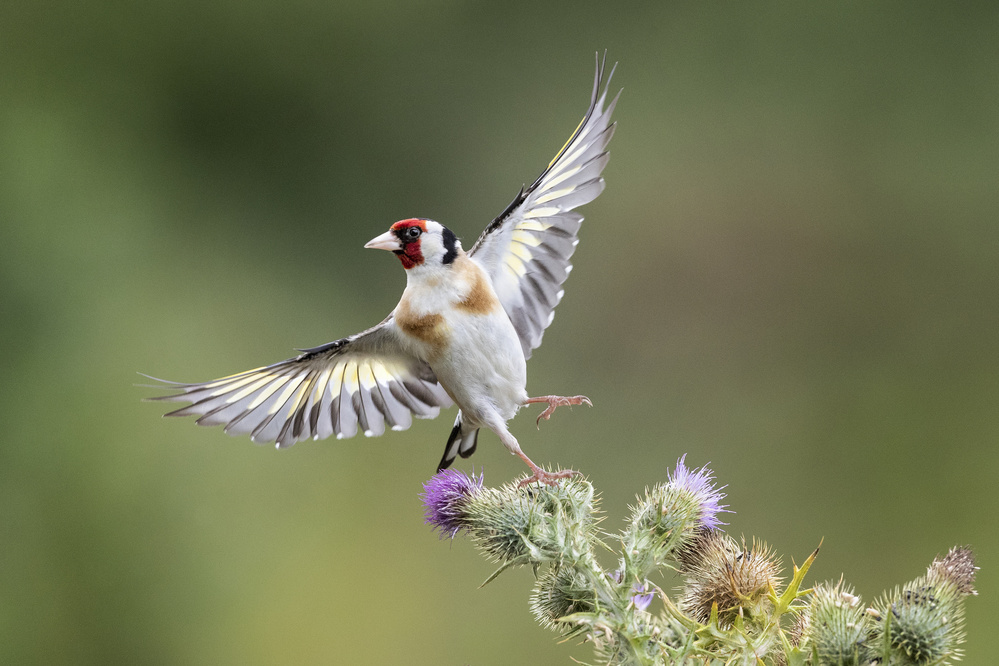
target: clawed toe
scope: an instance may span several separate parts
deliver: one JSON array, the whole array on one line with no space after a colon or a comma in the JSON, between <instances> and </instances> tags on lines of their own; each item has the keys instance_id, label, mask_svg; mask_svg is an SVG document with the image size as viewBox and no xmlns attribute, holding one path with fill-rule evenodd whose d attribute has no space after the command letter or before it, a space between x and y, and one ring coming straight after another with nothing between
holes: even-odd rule
<instances>
[{"instance_id":1,"label":"clawed toe","mask_svg":"<svg viewBox=\"0 0 999 666\"><path fill-rule=\"evenodd\" d=\"M537 482L543 483L550 486L554 486L558 485L559 480L576 476L583 476L580 472L573 470L560 470L556 472L551 472L537 468L531 476L519 482L517 487L524 487L532 483Z\"/></svg>"},{"instance_id":2,"label":"clawed toe","mask_svg":"<svg viewBox=\"0 0 999 666\"><path fill-rule=\"evenodd\" d=\"M592 407L592 403L588 397L580 395L575 396L545 396L534 398L529 398L524 404L541 403L547 403L548 406L540 413L536 420L536 426L540 429L540 420L549 420L557 407L561 406L586 405Z\"/></svg>"}]
</instances>

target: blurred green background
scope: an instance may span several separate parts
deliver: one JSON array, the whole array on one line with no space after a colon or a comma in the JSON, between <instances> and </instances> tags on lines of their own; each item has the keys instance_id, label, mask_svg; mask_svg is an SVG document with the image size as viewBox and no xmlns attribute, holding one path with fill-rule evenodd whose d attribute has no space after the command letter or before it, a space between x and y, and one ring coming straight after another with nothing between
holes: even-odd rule
<instances>
[{"instance_id":1,"label":"blurred green background","mask_svg":"<svg viewBox=\"0 0 999 666\"><path fill-rule=\"evenodd\" d=\"M517 570L478 590L492 569L463 541L441 542L422 524L421 485L434 471L452 415L374 440L308 442L283 452L161 416L135 372L199 381L272 362L376 323L394 306L405 281L397 261L361 246L400 217L432 216L470 242L562 145L587 106L595 50L621 62L612 88L624 87L604 194L589 207L565 300L530 366L530 392L588 393L596 407L561 411L536 432L531 411L513 429L534 460L582 469L602 492L608 530L617 529L635 492L662 479L683 452L695 467L709 462L729 494L731 534L761 537L798 563L825 537L811 580L847 578L866 601L918 575L953 544L970 544L979 555L981 596L968 603L967 664L991 663L999 642L987 623L997 617L999 374L999 49L996 5L887 3L645 4L428 3L204 2L91 3L12 0L0 4L0 410L5 433L0 462L0 662L60 664L566 663L592 654L587 646L558 645L527 613L531 572ZM498 484L525 470L487 433L471 463Z\"/></svg>"}]
</instances>

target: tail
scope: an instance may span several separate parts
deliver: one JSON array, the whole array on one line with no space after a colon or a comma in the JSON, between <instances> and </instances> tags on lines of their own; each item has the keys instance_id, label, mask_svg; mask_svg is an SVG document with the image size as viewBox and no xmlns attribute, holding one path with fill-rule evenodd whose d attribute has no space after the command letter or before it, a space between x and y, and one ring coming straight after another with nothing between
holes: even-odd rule
<instances>
[{"instance_id":1,"label":"tail","mask_svg":"<svg viewBox=\"0 0 999 666\"><path fill-rule=\"evenodd\" d=\"M443 456L438 466L438 472L448 468L459 455L465 459L475 452L477 444L478 428L468 430L463 423L461 411L459 411L453 428L446 444Z\"/></svg>"}]
</instances>

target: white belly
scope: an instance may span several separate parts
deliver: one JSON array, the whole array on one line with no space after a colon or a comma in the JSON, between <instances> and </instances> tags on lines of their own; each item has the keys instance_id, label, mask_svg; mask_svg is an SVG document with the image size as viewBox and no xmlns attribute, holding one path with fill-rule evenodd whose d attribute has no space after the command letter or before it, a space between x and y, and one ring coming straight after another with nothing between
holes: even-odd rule
<instances>
[{"instance_id":1,"label":"white belly","mask_svg":"<svg viewBox=\"0 0 999 666\"><path fill-rule=\"evenodd\" d=\"M462 411L468 422L482 423L484 414L493 410L505 421L511 419L526 400L526 362L519 339L512 324L504 312L487 316L465 315L456 318L451 322L448 351L430 364L442 385Z\"/></svg>"},{"instance_id":2,"label":"white belly","mask_svg":"<svg viewBox=\"0 0 999 666\"><path fill-rule=\"evenodd\" d=\"M428 362L441 384L462 411L464 421L469 425L499 427L514 416L526 399L526 362L518 335L502 306L484 269L460 251L451 267L428 262L407 272L407 287L395 312L395 321L403 335L402 339L414 355Z\"/></svg>"}]
</instances>

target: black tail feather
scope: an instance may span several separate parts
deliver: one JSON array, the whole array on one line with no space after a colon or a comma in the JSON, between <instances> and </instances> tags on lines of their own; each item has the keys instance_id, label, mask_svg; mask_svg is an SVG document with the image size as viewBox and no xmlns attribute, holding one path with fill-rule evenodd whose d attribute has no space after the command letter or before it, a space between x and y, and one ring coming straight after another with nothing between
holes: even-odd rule
<instances>
[{"instance_id":1,"label":"black tail feather","mask_svg":"<svg viewBox=\"0 0 999 666\"><path fill-rule=\"evenodd\" d=\"M456 441L460 436L461 426L460 420L457 420L454 426L447 441L443 455L437 469L438 473L449 467L453 462L457 456L458 445Z\"/></svg>"},{"instance_id":2,"label":"black tail feather","mask_svg":"<svg viewBox=\"0 0 999 666\"><path fill-rule=\"evenodd\" d=\"M467 458L474 454L477 447L477 439L479 431L478 428L471 433L465 437L464 437L458 452L462 458Z\"/></svg>"},{"instance_id":3,"label":"black tail feather","mask_svg":"<svg viewBox=\"0 0 999 666\"><path fill-rule=\"evenodd\" d=\"M463 458L467 458L475 452L477 446L478 428L469 432L462 432L463 425L460 412L454 426L447 441L443 455L437 469L437 473L448 468L459 455Z\"/></svg>"}]
</instances>

